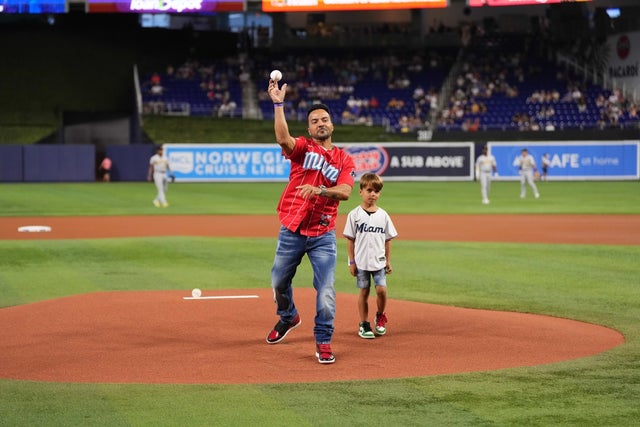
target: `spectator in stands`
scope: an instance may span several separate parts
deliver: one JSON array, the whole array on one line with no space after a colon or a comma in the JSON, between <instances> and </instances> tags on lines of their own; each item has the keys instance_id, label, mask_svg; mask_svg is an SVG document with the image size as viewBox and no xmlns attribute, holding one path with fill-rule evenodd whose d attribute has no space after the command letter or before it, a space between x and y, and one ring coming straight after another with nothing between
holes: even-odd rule
<instances>
[{"instance_id":1,"label":"spectator in stands","mask_svg":"<svg viewBox=\"0 0 640 427\"><path fill-rule=\"evenodd\" d=\"M341 123L344 124L353 124L356 120L356 116L353 115L353 114L348 107L346 108L345 108L341 114Z\"/></svg>"},{"instance_id":2,"label":"spectator in stands","mask_svg":"<svg viewBox=\"0 0 640 427\"><path fill-rule=\"evenodd\" d=\"M246 85L250 80L250 74L245 68L241 68L240 74L238 75L238 79L242 86L246 86Z\"/></svg>"},{"instance_id":3,"label":"spectator in stands","mask_svg":"<svg viewBox=\"0 0 640 427\"><path fill-rule=\"evenodd\" d=\"M404 106L405 105L404 101L395 97L393 97L388 101L387 105L387 109L394 110L401 110Z\"/></svg>"},{"instance_id":4,"label":"spectator in stands","mask_svg":"<svg viewBox=\"0 0 640 427\"><path fill-rule=\"evenodd\" d=\"M421 85L419 85L415 87L413 93L413 97L414 101L419 102L424 99L425 95L425 92Z\"/></svg>"},{"instance_id":5,"label":"spectator in stands","mask_svg":"<svg viewBox=\"0 0 640 427\"><path fill-rule=\"evenodd\" d=\"M408 133L411 131L408 117L406 115L402 115L404 116L401 116L398 122L397 128L400 133Z\"/></svg>"},{"instance_id":6,"label":"spectator in stands","mask_svg":"<svg viewBox=\"0 0 640 427\"><path fill-rule=\"evenodd\" d=\"M580 113L585 113L587 110L587 104L586 100L584 96L582 96L577 100L577 104L578 110Z\"/></svg>"},{"instance_id":7,"label":"spectator in stands","mask_svg":"<svg viewBox=\"0 0 640 427\"><path fill-rule=\"evenodd\" d=\"M237 106L236 102L231 99L227 98L225 98L222 103L218 109L218 117L234 117Z\"/></svg>"},{"instance_id":8,"label":"spectator in stands","mask_svg":"<svg viewBox=\"0 0 640 427\"><path fill-rule=\"evenodd\" d=\"M151 78L150 77L151 84L152 86L161 85L161 79L160 75L156 72L153 72Z\"/></svg>"},{"instance_id":9,"label":"spectator in stands","mask_svg":"<svg viewBox=\"0 0 640 427\"><path fill-rule=\"evenodd\" d=\"M374 122L373 121L373 117L369 114L362 114L357 120L357 124L368 126L373 126Z\"/></svg>"},{"instance_id":10,"label":"spectator in stands","mask_svg":"<svg viewBox=\"0 0 640 427\"><path fill-rule=\"evenodd\" d=\"M152 84L151 88L150 89L150 93L152 96L159 97L163 95L165 90L165 88L159 83L155 84Z\"/></svg>"},{"instance_id":11,"label":"spectator in stands","mask_svg":"<svg viewBox=\"0 0 640 427\"><path fill-rule=\"evenodd\" d=\"M306 113L308 109L309 105L305 98L299 98L297 102L296 109L296 118L299 122L300 121L304 120L306 117Z\"/></svg>"}]
</instances>

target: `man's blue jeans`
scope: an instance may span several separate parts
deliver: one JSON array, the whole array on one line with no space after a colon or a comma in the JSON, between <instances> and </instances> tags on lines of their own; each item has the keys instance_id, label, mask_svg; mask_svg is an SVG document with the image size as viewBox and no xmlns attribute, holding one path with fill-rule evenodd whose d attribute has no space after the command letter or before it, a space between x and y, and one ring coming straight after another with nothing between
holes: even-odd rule
<instances>
[{"instance_id":1,"label":"man's blue jeans","mask_svg":"<svg viewBox=\"0 0 640 427\"><path fill-rule=\"evenodd\" d=\"M310 261L313 271L313 285L316 291L316 313L314 331L316 343L330 343L334 328L333 324L335 316L336 305L335 300L335 272L337 257L337 246L335 229L317 237L307 237L281 226L279 234L275 258L271 273L272 286L277 306L277 313L283 321L290 322L298 313L293 296L292 284L297 268L306 254Z\"/></svg>"}]
</instances>

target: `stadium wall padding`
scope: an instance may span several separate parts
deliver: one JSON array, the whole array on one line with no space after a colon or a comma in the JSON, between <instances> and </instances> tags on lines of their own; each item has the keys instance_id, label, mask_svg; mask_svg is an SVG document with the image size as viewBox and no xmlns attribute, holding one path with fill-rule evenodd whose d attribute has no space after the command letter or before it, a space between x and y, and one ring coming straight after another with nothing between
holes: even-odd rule
<instances>
[{"instance_id":1,"label":"stadium wall padding","mask_svg":"<svg viewBox=\"0 0 640 427\"><path fill-rule=\"evenodd\" d=\"M0 145L0 182L19 182L23 181L23 145Z\"/></svg>"},{"instance_id":2,"label":"stadium wall padding","mask_svg":"<svg viewBox=\"0 0 640 427\"><path fill-rule=\"evenodd\" d=\"M28 182L79 182L95 180L95 147L91 145L27 145L23 146L23 181Z\"/></svg>"},{"instance_id":3,"label":"stadium wall padding","mask_svg":"<svg viewBox=\"0 0 640 427\"><path fill-rule=\"evenodd\" d=\"M127 146L115 145L106 147L106 155L112 160L111 181L146 181L150 158L155 152L155 146L147 144L136 144Z\"/></svg>"}]
</instances>

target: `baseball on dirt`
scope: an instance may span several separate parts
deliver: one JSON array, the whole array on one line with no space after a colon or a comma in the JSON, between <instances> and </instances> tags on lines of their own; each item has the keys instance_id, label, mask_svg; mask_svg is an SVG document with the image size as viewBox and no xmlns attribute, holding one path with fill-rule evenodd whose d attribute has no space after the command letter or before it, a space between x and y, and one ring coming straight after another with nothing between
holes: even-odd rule
<instances>
[{"instance_id":1,"label":"baseball on dirt","mask_svg":"<svg viewBox=\"0 0 640 427\"><path fill-rule=\"evenodd\" d=\"M192 297L197 298L201 297L202 293L200 289L198 288L194 288L192 291Z\"/></svg>"},{"instance_id":2,"label":"baseball on dirt","mask_svg":"<svg viewBox=\"0 0 640 427\"><path fill-rule=\"evenodd\" d=\"M282 79L282 75L281 71L277 70L273 70L270 74L270 76L271 80L276 81L276 82L281 80Z\"/></svg>"}]
</instances>

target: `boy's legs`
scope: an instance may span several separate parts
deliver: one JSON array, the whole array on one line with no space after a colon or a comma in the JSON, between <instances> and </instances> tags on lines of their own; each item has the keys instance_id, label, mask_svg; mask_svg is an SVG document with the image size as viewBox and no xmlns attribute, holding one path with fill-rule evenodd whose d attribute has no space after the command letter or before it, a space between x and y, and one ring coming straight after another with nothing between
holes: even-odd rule
<instances>
[{"instance_id":1,"label":"boy's legs","mask_svg":"<svg viewBox=\"0 0 640 427\"><path fill-rule=\"evenodd\" d=\"M370 272L366 271L358 270L356 277L356 285L360 290L358 300L358 309L360 320L358 334L361 338L370 339L375 337L371 328L371 326L368 320L368 314L369 310L368 299L370 295L371 284L370 279Z\"/></svg>"},{"instance_id":2,"label":"boy's legs","mask_svg":"<svg viewBox=\"0 0 640 427\"><path fill-rule=\"evenodd\" d=\"M387 296L387 291L386 286L382 286L376 285L375 290L376 288L376 293L377 297L376 299L377 305L377 313L380 314L384 313L386 308Z\"/></svg>"},{"instance_id":3,"label":"boy's legs","mask_svg":"<svg viewBox=\"0 0 640 427\"><path fill-rule=\"evenodd\" d=\"M375 286L377 309L374 321L375 323L375 331L377 335L384 335L386 332L386 326L387 320L385 310L387 301L386 278L386 273L384 268L372 274Z\"/></svg>"},{"instance_id":4,"label":"boy's legs","mask_svg":"<svg viewBox=\"0 0 640 427\"><path fill-rule=\"evenodd\" d=\"M368 300L370 293L370 287L365 288L361 288L358 299L358 310L361 322L368 321Z\"/></svg>"}]
</instances>

